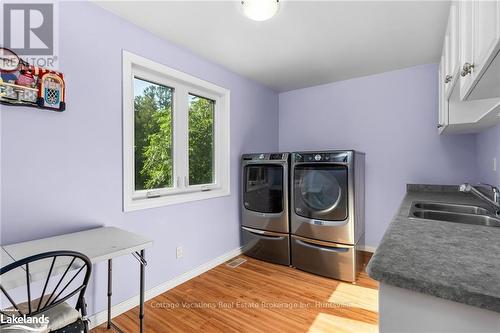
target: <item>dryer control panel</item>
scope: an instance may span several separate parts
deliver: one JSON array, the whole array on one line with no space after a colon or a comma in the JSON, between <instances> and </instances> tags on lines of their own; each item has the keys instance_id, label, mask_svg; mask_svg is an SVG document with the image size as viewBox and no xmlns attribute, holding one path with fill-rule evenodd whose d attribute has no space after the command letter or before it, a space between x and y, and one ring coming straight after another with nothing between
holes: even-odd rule
<instances>
[{"instance_id":1,"label":"dryer control panel","mask_svg":"<svg viewBox=\"0 0 500 333\"><path fill-rule=\"evenodd\" d=\"M333 153L325 153L320 152L316 153L294 153L294 162L322 162L347 163L349 159L349 152Z\"/></svg>"}]
</instances>

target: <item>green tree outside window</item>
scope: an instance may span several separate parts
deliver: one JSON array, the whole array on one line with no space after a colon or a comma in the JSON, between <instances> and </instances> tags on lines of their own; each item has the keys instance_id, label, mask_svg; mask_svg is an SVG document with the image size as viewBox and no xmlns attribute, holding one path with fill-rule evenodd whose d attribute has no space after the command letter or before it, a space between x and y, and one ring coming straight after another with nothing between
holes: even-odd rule
<instances>
[{"instance_id":1,"label":"green tree outside window","mask_svg":"<svg viewBox=\"0 0 500 333\"><path fill-rule=\"evenodd\" d=\"M135 189L138 190L173 187L173 118L172 101L174 89L135 78L134 83L135 92L134 105L135 180ZM213 183L214 127L214 101L199 96L189 95L189 113L188 117L189 133L189 185Z\"/></svg>"}]
</instances>

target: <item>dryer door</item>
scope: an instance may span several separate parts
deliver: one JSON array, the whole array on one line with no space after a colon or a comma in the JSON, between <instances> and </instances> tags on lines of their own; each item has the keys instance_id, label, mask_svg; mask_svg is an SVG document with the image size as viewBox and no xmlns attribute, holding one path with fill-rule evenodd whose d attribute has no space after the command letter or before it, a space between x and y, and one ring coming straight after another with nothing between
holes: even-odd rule
<instances>
[{"instance_id":1,"label":"dryer door","mask_svg":"<svg viewBox=\"0 0 500 333\"><path fill-rule=\"evenodd\" d=\"M295 166L293 183L294 189L294 208L297 215L310 219L314 219L326 221L345 221L348 217L348 171L347 166L343 165L329 164L301 164Z\"/></svg>"}]
</instances>

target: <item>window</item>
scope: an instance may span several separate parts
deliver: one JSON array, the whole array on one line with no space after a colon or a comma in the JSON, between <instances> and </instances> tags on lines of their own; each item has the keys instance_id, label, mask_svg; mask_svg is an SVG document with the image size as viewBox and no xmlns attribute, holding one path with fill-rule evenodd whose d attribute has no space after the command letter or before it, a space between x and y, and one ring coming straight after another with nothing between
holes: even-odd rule
<instances>
[{"instance_id":1,"label":"window","mask_svg":"<svg viewBox=\"0 0 500 333\"><path fill-rule=\"evenodd\" d=\"M214 165L213 161L214 145L214 117L215 101L202 97L190 94L189 97L189 185L212 184L214 179Z\"/></svg>"},{"instance_id":2,"label":"window","mask_svg":"<svg viewBox=\"0 0 500 333\"><path fill-rule=\"evenodd\" d=\"M125 211L156 207L171 204L229 195L229 91L210 83L125 51L123 55L123 169L124 175L123 198Z\"/></svg>"},{"instance_id":3,"label":"window","mask_svg":"<svg viewBox=\"0 0 500 333\"><path fill-rule=\"evenodd\" d=\"M173 89L165 86L134 77L134 169L135 191L139 190L161 188L171 188L173 184L173 130L172 101Z\"/></svg>"}]
</instances>

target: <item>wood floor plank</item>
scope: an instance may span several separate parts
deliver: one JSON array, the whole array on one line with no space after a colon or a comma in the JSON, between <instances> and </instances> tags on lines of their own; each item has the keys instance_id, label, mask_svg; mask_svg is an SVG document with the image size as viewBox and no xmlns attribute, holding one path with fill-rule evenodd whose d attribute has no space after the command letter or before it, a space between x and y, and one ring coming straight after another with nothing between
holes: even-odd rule
<instances>
[{"instance_id":1,"label":"wood floor plank","mask_svg":"<svg viewBox=\"0 0 500 333\"><path fill-rule=\"evenodd\" d=\"M246 256L241 256L247 261L235 268L230 268L225 263L156 297L145 304L145 325L147 333L174 332L202 332L206 333L233 332L263 333L272 332L371 332L377 332L378 318L378 283L369 278L365 271L360 273L356 284L352 284L314 275L292 268L260 261ZM137 332L138 318L138 306L113 320L124 332ZM92 333L109 333L104 324L92 330ZM371 254L364 254L364 266L368 262Z\"/></svg>"}]
</instances>

